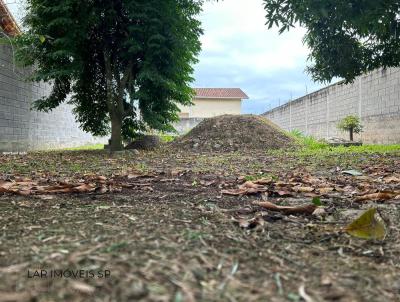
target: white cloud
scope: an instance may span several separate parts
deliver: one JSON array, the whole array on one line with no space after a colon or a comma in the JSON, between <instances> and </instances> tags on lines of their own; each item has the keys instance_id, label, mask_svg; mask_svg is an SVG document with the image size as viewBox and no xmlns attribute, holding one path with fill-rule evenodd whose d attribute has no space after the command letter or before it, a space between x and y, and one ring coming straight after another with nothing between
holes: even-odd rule
<instances>
[{"instance_id":1,"label":"white cloud","mask_svg":"<svg viewBox=\"0 0 400 302\"><path fill-rule=\"evenodd\" d=\"M320 87L310 81L310 77L303 72L306 66L306 62L309 51L302 43L302 39L305 33L305 28L296 28L279 36L277 28L269 29L266 25L265 11L262 0L227 0L220 2L209 2L205 4L201 19L203 23L204 33L202 40L203 49L200 58L200 62L196 67L196 86L235 86L240 87L246 91L252 99L264 100L267 108L268 102L289 98L291 94L299 96L305 92L305 87ZM247 106L251 112L251 100Z\"/></svg>"},{"instance_id":2,"label":"white cloud","mask_svg":"<svg viewBox=\"0 0 400 302\"><path fill-rule=\"evenodd\" d=\"M268 72L276 70L289 69L304 65L303 62L307 55L308 51L306 47L302 44L301 40L305 33L304 29L295 29L280 36L277 29L268 30L265 24L265 13L261 0L246 1L242 0L232 0L216 3L206 3L202 17L205 34L202 39L203 51L201 58L203 64L214 66L218 64L230 65L234 63L236 66L249 67L258 72Z\"/></svg>"}]
</instances>

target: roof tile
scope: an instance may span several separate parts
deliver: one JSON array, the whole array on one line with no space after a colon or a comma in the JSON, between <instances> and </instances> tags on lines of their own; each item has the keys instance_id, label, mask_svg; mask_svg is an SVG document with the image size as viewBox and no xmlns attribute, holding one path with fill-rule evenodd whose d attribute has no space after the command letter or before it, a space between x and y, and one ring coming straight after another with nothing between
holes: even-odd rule
<instances>
[{"instance_id":1,"label":"roof tile","mask_svg":"<svg viewBox=\"0 0 400 302\"><path fill-rule=\"evenodd\" d=\"M5 4L3 0L0 0L0 28L2 28L7 35L13 36L17 35L20 33L20 29L11 13L8 9L6 4Z\"/></svg>"},{"instance_id":2,"label":"roof tile","mask_svg":"<svg viewBox=\"0 0 400 302\"><path fill-rule=\"evenodd\" d=\"M196 98L225 98L230 99L228 98L235 99L248 99L249 97L239 88L195 88Z\"/></svg>"}]
</instances>

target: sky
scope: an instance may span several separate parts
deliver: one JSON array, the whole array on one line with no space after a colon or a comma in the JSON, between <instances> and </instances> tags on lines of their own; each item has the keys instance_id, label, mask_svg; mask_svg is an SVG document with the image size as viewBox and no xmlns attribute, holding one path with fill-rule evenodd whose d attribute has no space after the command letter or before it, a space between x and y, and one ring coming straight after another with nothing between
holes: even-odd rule
<instances>
[{"instance_id":1,"label":"sky","mask_svg":"<svg viewBox=\"0 0 400 302\"><path fill-rule=\"evenodd\" d=\"M280 35L277 28L267 30L263 0L225 0L217 2L207 2L200 17L203 25L204 33L201 39L203 49L199 58L199 62L195 67L195 87L220 87L224 88L235 87L241 88L249 97L242 105L242 112L259 114L288 101L292 98L296 98L323 87L318 83L314 83L304 71L307 64L308 48L301 42L306 31L300 27ZM5 0L11 11L19 20L23 15L22 0Z\"/></svg>"},{"instance_id":2,"label":"sky","mask_svg":"<svg viewBox=\"0 0 400 302\"><path fill-rule=\"evenodd\" d=\"M275 107L279 104L321 88L320 84L314 83L304 71L307 65L308 49L301 43L306 30L300 28L294 29L279 36L277 28L269 29L266 25L265 13L262 0L225 0L217 3L211 2L205 4L204 11L200 17L203 24L204 34L202 40L203 49L200 57L200 61L195 70L195 87L239 87L250 96L250 100L244 102L241 109L245 113L263 113L271 107Z\"/></svg>"}]
</instances>

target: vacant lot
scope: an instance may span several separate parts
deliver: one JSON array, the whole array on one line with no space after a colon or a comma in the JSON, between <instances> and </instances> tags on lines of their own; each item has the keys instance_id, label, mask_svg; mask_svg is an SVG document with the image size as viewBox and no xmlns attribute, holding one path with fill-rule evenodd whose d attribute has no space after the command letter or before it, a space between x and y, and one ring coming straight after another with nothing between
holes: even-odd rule
<instances>
[{"instance_id":1,"label":"vacant lot","mask_svg":"<svg viewBox=\"0 0 400 302\"><path fill-rule=\"evenodd\" d=\"M183 153L172 154L166 147L160 151L137 154L127 153L111 155L103 151L78 151L35 153L26 155L0 157L0 178L3 184L15 184L12 192L0 193L0 301L307 301L399 301L400 291L400 147L369 147L295 152L207 154ZM383 241L358 239L343 232L343 228L367 209L377 207L388 233ZM110 271L108 278L71 278L67 273L61 278L33 278L36 270ZM322 205L315 213L287 213L267 210L253 203L268 201L278 205L295 206L312 206L316 196L320 197ZM363 173L358 176L342 173L350 169Z\"/></svg>"}]
</instances>

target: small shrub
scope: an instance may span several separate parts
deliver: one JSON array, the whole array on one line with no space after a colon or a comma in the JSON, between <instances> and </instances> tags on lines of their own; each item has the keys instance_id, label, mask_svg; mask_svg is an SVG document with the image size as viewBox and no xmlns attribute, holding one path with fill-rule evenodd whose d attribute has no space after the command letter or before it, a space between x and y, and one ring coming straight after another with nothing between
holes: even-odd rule
<instances>
[{"instance_id":1,"label":"small shrub","mask_svg":"<svg viewBox=\"0 0 400 302\"><path fill-rule=\"evenodd\" d=\"M363 127L361 123L360 118L357 116L350 115L341 120L337 126L340 130L349 132L350 140L351 141L355 140L354 139L354 133L358 133L362 132Z\"/></svg>"}]
</instances>

